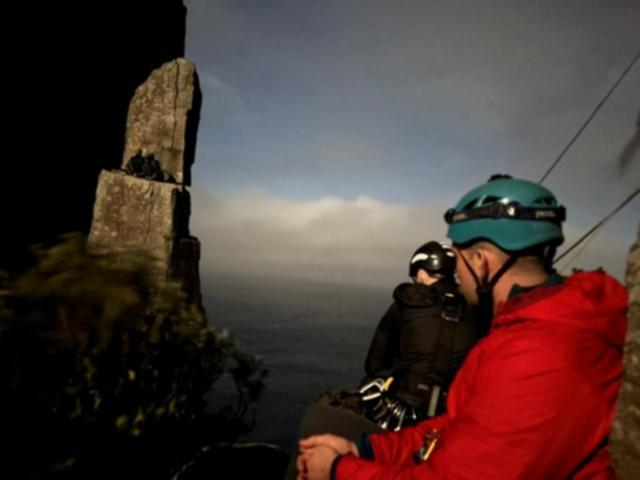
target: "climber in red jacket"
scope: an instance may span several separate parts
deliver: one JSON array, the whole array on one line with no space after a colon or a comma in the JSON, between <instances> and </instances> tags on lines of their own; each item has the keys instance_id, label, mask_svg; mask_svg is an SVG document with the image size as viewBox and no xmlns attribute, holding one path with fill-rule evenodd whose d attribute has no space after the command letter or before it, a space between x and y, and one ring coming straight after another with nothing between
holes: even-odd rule
<instances>
[{"instance_id":1,"label":"climber in red jacket","mask_svg":"<svg viewBox=\"0 0 640 480\"><path fill-rule=\"evenodd\" d=\"M550 268L554 252L563 239L561 225L565 213L550 191L534 183L505 176L494 176L490 181L466 194L445 216L456 253L460 290L469 302L483 311L488 333L469 354L451 388L445 414L396 432L369 435L354 443L333 435L320 435L301 440L298 461L299 479L317 480L326 479L484 479L605 479L614 478L607 447L622 371L622 352L626 328L627 293L621 284L603 272L581 272L564 279Z\"/></svg>"}]
</instances>

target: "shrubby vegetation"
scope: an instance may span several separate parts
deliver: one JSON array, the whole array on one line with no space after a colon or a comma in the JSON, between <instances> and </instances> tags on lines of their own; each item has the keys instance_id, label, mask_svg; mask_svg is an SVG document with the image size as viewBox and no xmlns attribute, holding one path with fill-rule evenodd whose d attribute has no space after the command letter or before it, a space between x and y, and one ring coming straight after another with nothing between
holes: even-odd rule
<instances>
[{"instance_id":1,"label":"shrubby vegetation","mask_svg":"<svg viewBox=\"0 0 640 480\"><path fill-rule=\"evenodd\" d=\"M189 478L189 468L203 452L224 448L253 426L247 414L262 390L266 372L258 358L239 351L227 333L208 326L203 312L196 305L189 305L178 286L154 281L142 264L88 255L81 236L69 236L56 247L38 250L38 262L27 271L12 278L4 277L0 302L0 374L2 429L8 462L4 466L14 478ZM235 387L233 400L212 410L211 399L216 397L215 383L227 376Z\"/></svg>"}]
</instances>

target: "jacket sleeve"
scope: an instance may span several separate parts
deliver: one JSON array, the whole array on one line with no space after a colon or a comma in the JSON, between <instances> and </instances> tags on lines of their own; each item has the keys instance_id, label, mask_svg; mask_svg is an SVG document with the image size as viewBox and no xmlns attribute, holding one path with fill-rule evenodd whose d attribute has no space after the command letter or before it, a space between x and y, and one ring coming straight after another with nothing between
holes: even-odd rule
<instances>
[{"instance_id":1,"label":"jacket sleeve","mask_svg":"<svg viewBox=\"0 0 640 480\"><path fill-rule=\"evenodd\" d=\"M365 368L366 374L370 377L391 375L391 360L397 355L396 336L397 307L394 302L388 309L379 322L371 342L365 364Z\"/></svg>"},{"instance_id":2,"label":"jacket sleeve","mask_svg":"<svg viewBox=\"0 0 640 480\"><path fill-rule=\"evenodd\" d=\"M592 392L581 391L568 365L558 353L524 339L514 339L480 358L469 384L464 386L466 398L461 398L457 413L450 412L450 417L441 427L441 438L428 462L417 465L410 460L411 454L421 446L421 435L436 424L427 421L413 429L404 429L396 434L381 434L370 437L375 461L369 461L350 456L343 457L336 463L336 478L361 480L374 478L384 480L445 478L450 479L485 478L566 478L580 457L577 439L583 438L594 427L589 421L594 412L586 412L577 399Z\"/></svg>"},{"instance_id":3,"label":"jacket sleeve","mask_svg":"<svg viewBox=\"0 0 640 480\"><path fill-rule=\"evenodd\" d=\"M445 414L421 422L414 426L406 427L397 432L387 432L368 435L369 442L373 450L374 460L378 463L388 465L407 463L412 463L412 455L420 449L423 443L424 435L436 429L441 431L445 429L449 421L449 415Z\"/></svg>"}]
</instances>

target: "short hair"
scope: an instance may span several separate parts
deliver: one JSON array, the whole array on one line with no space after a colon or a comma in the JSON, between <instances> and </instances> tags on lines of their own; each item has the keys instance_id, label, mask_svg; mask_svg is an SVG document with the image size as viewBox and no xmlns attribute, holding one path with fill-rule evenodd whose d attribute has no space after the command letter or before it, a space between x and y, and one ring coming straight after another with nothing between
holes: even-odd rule
<instances>
[{"instance_id":1,"label":"short hair","mask_svg":"<svg viewBox=\"0 0 640 480\"><path fill-rule=\"evenodd\" d=\"M542 271L549 272L552 268L552 261L554 252L550 252L545 246L537 246L530 249L514 252L509 252L502 249L493 243L485 240L474 243L465 248L473 251L480 249L488 250L499 256L505 261L515 254L518 258L511 268L512 270L524 275L540 273Z\"/></svg>"}]
</instances>

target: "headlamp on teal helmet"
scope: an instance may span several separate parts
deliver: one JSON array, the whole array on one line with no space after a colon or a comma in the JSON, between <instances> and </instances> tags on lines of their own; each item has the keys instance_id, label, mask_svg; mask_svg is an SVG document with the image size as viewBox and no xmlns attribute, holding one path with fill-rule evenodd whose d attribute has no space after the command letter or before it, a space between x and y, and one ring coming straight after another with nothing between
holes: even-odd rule
<instances>
[{"instance_id":1,"label":"headlamp on teal helmet","mask_svg":"<svg viewBox=\"0 0 640 480\"><path fill-rule=\"evenodd\" d=\"M494 175L484 184L470 191L452 208L445 213L445 220L449 226L447 236L454 244L463 245L482 240L490 241L505 251L516 252L530 249L537 246L559 246L564 240L561 224L566 218L565 208L559 205L552 192L538 184L506 175Z\"/></svg>"}]
</instances>

